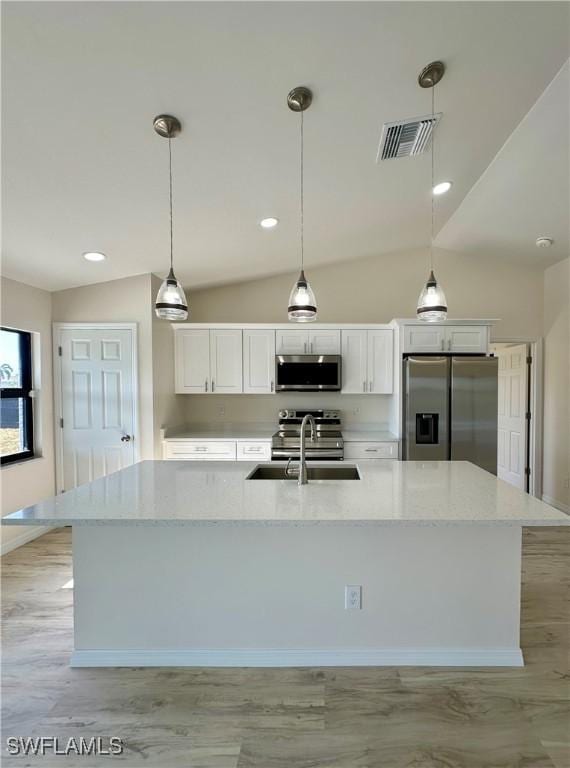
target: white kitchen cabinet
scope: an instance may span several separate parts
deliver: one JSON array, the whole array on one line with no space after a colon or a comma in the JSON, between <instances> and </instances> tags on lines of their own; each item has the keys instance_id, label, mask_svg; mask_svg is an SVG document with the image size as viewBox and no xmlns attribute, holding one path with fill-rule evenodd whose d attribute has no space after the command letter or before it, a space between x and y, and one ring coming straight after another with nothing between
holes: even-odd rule
<instances>
[{"instance_id":1,"label":"white kitchen cabinet","mask_svg":"<svg viewBox=\"0 0 570 768\"><path fill-rule=\"evenodd\" d=\"M345 442L344 449L344 460L388 459L398 459L398 442L362 441L360 442Z\"/></svg>"},{"instance_id":2,"label":"white kitchen cabinet","mask_svg":"<svg viewBox=\"0 0 570 768\"><path fill-rule=\"evenodd\" d=\"M206 329L185 329L177 329L175 336L175 393L202 393L210 391L210 331Z\"/></svg>"},{"instance_id":3,"label":"white kitchen cabinet","mask_svg":"<svg viewBox=\"0 0 570 768\"><path fill-rule=\"evenodd\" d=\"M488 352L488 326L446 326L446 351L454 353L468 353L479 354Z\"/></svg>"},{"instance_id":4,"label":"white kitchen cabinet","mask_svg":"<svg viewBox=\"0 0 570 768\"><path fill-rule=\"evenodd\" d=\"M310 329L308 332L308 352L311 354L340 354L341 350L341 337L340 330L336 329L327 330L325 329Z\"/></svg>"},{"instance_id":5,"label":"white kitchen cabinet","mask_svg":"<svg viewBox=\"0 0 570 768\"><path fill-rule=\"evenodd\" d=\"M366 393L368 388L368 330L343 330L341 334L342 346L342 387L341 392L347 394L359 394Z\"/></svg>"},{"instance_id":6,"label":"white kitchen cabinet","mask_svg":"<svg viewBox=\"0 0 570 768\"><path fill-rule=\"evenodd\" d=\"M260 461L271 461L271 440L237 440L237 452L236 456L238 461L251 461L255 460Z\"/></svg>"},{"instance_id":7,"label":"white kitchen cabinet","mask_svg":"<svg viewBox=\"0 0 570 768\"><path fill-rule=\"evenodd\" d=\"M183 440L166 440L164 446L164 458L168 460L218 461L236 461L236 441L202 440L185 439Z\"/></svg>"},{"instance_id":8,"label":"white kitchen cabinet","mask_svg":"<svg viewBox=\"0 0 570 768\"><path fill-rule=\"evenodd\" d=\"M436 353L445 351L446 341L446 327L425 322L420 325L406 325L404 328L404 352L417 353Z\"/></svg>"},{"instance_id":9,"label":"white kitchen cabinet","mask_svg":"<svg viewBox=\"0 0 570 768\"><path fill-rule=\"evenodd\" d=\"M325 329L293 329L291 330L278 330L276 334L276 350L277 354L339 354L341 346L339 329L333 329L329 330Z\"/></svg>"},{"instance_id":10,"label":"white kitchen cabinet","mask_svg":"<svg viewBox=\"0 0 570 768\"><path fill-rule=\"evenodd\" d=\"M274 384L275 366L275 331L270 329L243 330L243 393L262 394L272 393L276 390Z\"/></svg>"},{"instance_id":11,"label":"white kitchen cabinet","mask_svg":"<svg viewBox=\"0 0 570 768\"><path fill-rule=\"evenodd\" d=\"M211 393L235 394L243 392L242 359L242 331L238 329L216 329L210 331L210 359Z\"/></svg>"},{"instance_id":12,"label":"white kitchen cabinet","mask_svg":"<svg viewBox=\"0 0 570 768\"><path fill-rule=\"evenodd\" d=\"M198 393L223 393L228 394L241 393L243 389L242 366L242 332L238 329L194 329L183 328L175 330L175 393L193 394Z\"/></svg>"},{"instance_id":13,"label":"white kitchen cabinet","mask_svg":"<svg viewBox=\"0 0 570 768\"><path fill-rule=\"evenodd\" d=\"M463 353L484 354L488 353L489 328L485 325L460 325L454 326L425 323L420 325L405 325L404 330L404 353Z\"/></svg>"},{"instance_id":14,"label":"white kitchen cabinet","mask_svg":"<svg viewBox=\"0 0 570 768\"><path fill-rule=\"evenodd\" d=\"M342 330L342 394L391 394L393 390L393 333L391 329L368 330Z\"/></svg>"},{"instance_id":15,"label":"white kitchen cabinet","mask_svg":"<svg viewBox=\"0 0 570 768\"><path fill-rule=\"evenodd\" d=\"M390 330L368 330L368 392L372 394L391 394L393 391L393 332Z\"/></svg>"}]
</instances>

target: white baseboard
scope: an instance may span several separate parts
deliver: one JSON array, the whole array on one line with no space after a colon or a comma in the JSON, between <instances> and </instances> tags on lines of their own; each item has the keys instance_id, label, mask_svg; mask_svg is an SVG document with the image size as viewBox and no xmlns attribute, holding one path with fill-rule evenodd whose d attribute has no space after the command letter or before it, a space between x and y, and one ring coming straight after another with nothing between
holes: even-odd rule
<instances>
[{"instance_id":1,"label":"white baseboard","mask_svg":"<svg viewBox=\"0 0 570 768\"><path fill-rule=\"evenodd\" d=\"M546 503L550 505L567 514L570 514L570 506L567 505L548 495L544 494L542 496L542 500Z\"/></svg>"},{"instance_id":2,"label":"white baseboard","mask_svg":"<svg viewBox=\"0 0 570 768\"><path fill-rule=\"evenodd\" d=\"M275 667L380 666L519 667L524 666L521 648L503 649L475 649L439 648L435 649L342 649L338 650L320 649L213 649L166 650L126 650L120 649L90 650L75 650L71 658L70 667Z\"/></svg>"},{"instance_id":3,"label":"white baseboard","mask_svg":"<svg viewBox=\"0 0 570 768\"><path fill-rule=\"evenodd\" d=\"M8 530L12 530L17 526L5 526L3 529L2 542L0 546L0 555L4 555L13 550L43 535L53 529L50 527L38 526L26 527L17 537L11 537L5 541L5 532Z\"/></svg>"}]
</instances>

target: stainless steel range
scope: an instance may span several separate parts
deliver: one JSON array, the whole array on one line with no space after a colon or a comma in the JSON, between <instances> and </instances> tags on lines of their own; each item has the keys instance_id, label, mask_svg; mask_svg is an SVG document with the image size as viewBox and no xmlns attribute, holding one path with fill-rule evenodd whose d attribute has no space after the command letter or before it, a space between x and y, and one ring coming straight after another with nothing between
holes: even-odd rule
<instances>
[{"instance_id":1,"label":"stainless steel range","mask_svg":"<svg viewBox=\"0 0 570 768\"><path fill-rule=\"evenodd\" d=\"M336 410L311 409L299 410L288 409L279 411L279 428L272 438L272 460L300 459L300 428L303 418L307 413L314 417L317 436L314 441L310 440L308 432L306 443L306 460L342 460L344 456L343 439L341 431L341 425L340 412Z\"/></svg>"}]
</instances>

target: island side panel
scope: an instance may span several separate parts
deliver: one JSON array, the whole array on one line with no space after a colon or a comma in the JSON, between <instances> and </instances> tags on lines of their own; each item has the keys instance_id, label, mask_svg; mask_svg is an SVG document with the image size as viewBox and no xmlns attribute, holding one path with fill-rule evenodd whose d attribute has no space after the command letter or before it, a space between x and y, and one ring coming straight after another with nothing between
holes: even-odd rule
<instances>
[{"instance_id":1,"label":"island side panel","mask_svg":"<svg viewBox=\"0 0 570 768\"><path fill-rule=\"evenodd\" d=\"M74 526L73 530L75 652L71 663L76 666L183 665L225 666L326 665L342 664L515 665L522 663L519 642L521 554L521 528L517 526L316 526L217 525L193 526ZM362 610L344 609L344 585L362 585Z\"/></svg>"}]
</instances>

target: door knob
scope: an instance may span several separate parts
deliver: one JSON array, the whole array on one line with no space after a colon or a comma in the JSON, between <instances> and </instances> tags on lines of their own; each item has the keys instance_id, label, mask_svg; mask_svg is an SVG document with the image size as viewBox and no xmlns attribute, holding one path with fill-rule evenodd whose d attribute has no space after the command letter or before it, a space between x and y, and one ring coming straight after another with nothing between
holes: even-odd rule
<instances>
[{"instance_id":1,"label":"door knob","mask_svg":"<svg viewBox=\"0 0 570 768\"><path fill-rule=\"evenodd\" d=\"M132 438L131 435L125 434L120 438L122 442L130 442Z\"/></svg>"}]
</instances>

